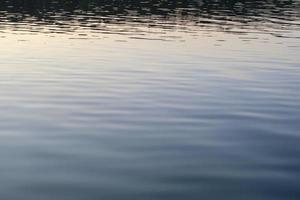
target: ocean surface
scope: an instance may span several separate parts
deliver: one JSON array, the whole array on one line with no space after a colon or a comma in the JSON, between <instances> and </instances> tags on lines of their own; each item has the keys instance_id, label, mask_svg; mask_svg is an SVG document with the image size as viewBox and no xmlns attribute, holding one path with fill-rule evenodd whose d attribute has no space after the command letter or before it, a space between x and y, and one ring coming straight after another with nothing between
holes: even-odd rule
<instances>
[{"instance_id":1,"label":"ocean surface","mask_svg":"<svg viewBox=\"0 0 300 200\"><path fill-rule=\"evenodd\" d=\"M0 200L7 200L220 200L300 200L300 1L296 0L176 0L72 0L5 0L0 3Z\"/></svg>"}]
</instances>

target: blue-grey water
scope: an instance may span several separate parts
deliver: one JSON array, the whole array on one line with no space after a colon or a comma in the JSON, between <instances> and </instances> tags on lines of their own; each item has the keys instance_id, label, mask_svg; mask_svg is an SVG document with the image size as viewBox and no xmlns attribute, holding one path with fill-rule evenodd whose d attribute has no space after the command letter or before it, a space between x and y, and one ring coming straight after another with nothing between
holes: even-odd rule
<instances>
[{"instance_id":1,"label":"blue-grey water","mask_svg":"<svg viewBox=\"0 0 300 200\"><path fill-rule=\"evenodd\" d=\"M7 0L0 3L0 200L138 200L198 200L203 199L254 200L298 200L300 196L300 2L295 0L228 0L206 1L180 0L176 1L94 0L63 1L59 0Z\"/></svg>"}]
</instances>

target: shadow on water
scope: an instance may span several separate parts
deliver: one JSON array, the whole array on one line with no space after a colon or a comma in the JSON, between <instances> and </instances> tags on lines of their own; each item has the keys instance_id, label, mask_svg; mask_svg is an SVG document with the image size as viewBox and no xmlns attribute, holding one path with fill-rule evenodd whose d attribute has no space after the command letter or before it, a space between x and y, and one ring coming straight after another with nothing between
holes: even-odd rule
<instances>
[{"instance_id":1,"label":"shadow on water","mask_svg":"<svg viewBox=\"0 0 300 200\"><path fill-rule=\"evenodd\" d=\"M54 1L48 0L9 0L0 2L0 30L5 31L7 30L25 33L58 33L71 34L86 31L79 36L88 38L90 36L86 32L94 31L96 33L128 35L130 37L143 37L146 39L151 39L151 34L155 34L157 39L174 39L174 38L166 36L166 32L175 31L193 34L197 34L202 31L215 31L226 32L240 35L249 33L270 34L279 37L283 37L298 38L297 34L291 32L300 29L299 19L300 13L300 5L298 1L290 0L262 0L258 1L246 0L229 0L219 1L197 0L161 1L157 0L147 1L125 0L82 0L72 1L58 0Z\"/></svg>"}]
</instances>

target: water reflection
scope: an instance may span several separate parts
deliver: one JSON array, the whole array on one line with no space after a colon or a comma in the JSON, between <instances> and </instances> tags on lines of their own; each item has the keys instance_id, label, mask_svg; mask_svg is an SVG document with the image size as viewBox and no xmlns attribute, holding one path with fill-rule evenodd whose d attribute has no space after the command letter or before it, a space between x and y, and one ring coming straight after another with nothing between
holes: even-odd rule
<instances>
[{"instance_id":1,"label":"water reflection","mask_svg":"<svg viewBox=\"0 0 300 200\"><path fill-rule=\"evenodd\" d=\"M179 0L175 1L83 0L71 1L55 0L0 0L0 138L0 200L137 200L197 200L201 199L260 200L300 199L300 113L299 2L278 0L204 1Z\"/></svg>"},{"instance_id":2,"label":"water reflection","mask_svg":"<svg viewBox=\"0 0 300 200\"><path fill-rule=\"evenodd\" d=\"M294 31L299 31L300 27L299 21L300 5L298 1L290 0L277 0L269 1L265 0L255 1L246 0L242 1L237 0L221 1L191 1L193 0L185 1L141 1L129 0L121 1L101 0L53 1L9 0L0 2L0 29L2 33L8 30L23 34L25 33L35 34L39 33L54 34L70 34L70 38L84 39L101 37L105 35L115 34L126 35L130 38L141 39L150 39L169 40L182 39L182 35L173 33L187 33L196 36L203 32L217 31L240 35L244 35L240 39L249 40L257 39L262 34L270 34L277 37L297 38L300 36ZM251 33L255 33L259 36L246 36ZM92 37L90 33L94 33Z\"/></svg>"}]
</instances>

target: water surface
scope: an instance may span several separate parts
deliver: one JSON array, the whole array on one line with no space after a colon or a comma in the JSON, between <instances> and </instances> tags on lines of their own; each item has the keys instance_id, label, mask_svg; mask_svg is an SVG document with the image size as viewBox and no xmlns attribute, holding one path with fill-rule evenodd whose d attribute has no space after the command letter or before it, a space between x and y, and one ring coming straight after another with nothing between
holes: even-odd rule
<instances>
[{"instance_id":1,"label":"water surface","mask_svg":"<svg viewBox=\"0 0 300 200\"><path fill-rule=\"evenodd\" d=\"M120 199L171 200L182 199L252 199L262 200L300 199L300 59L300 1L247 1L136 1L132 0L118 1L53 1L7 0L0 3L0 134L0 195L2 200L37 199L47 200Z\"/></svg>"}]
</instances>

